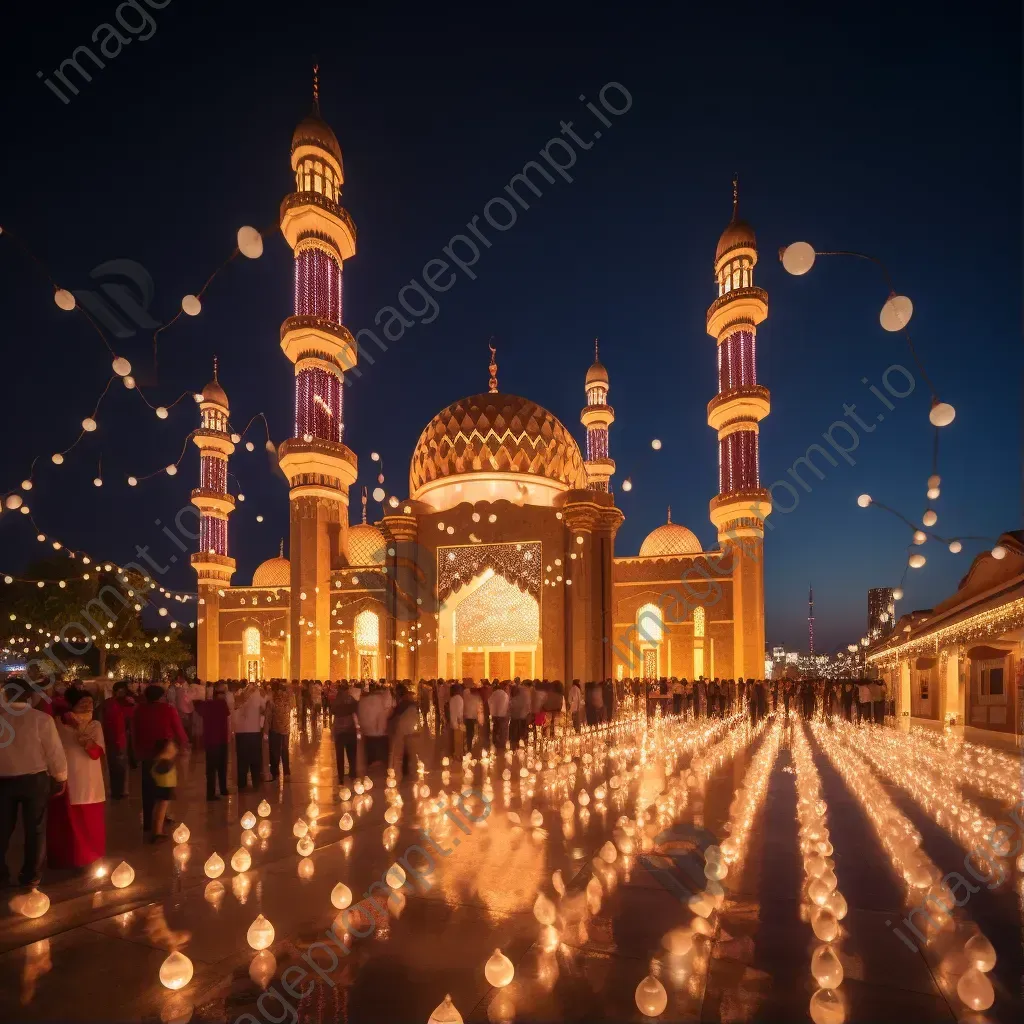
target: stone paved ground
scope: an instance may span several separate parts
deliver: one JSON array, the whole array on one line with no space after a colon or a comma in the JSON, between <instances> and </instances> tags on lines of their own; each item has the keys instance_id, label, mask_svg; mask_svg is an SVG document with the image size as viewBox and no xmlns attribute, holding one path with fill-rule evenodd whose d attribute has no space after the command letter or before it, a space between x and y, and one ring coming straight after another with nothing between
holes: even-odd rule
<instances>
[{"instance_id":1,"label":"stone paved ground","mask_svg":"<svg viewBox=\"0 0 1024 1024\"><path fill-rule=\"evenodd\" d=\"M338 915L329 898L335 883L345 881L358 899L411 844L422 845L411 782L401 785L404 806L390 852L384 845L385 778L382 768L371 770L373 803L346 834L339 827L341 808L330 737L316 730L293 737L291 780L262 788L272 807L270 837L252 846L253 867L240 877L229 867L212 887L202 865L214 849L227 860L240 842L239 816L259 803L252 793L207 804L201 751L185 767L173 813L192 830L188 845L142 845L136 770L130 800L108 804L108 872L123 857L136 869L135 882L122 891L93 874L44 880L52 909L37 921L7 911L0 919L0 1020L219 1021L232 1020L340 1022L423 1022L447 992L466 1021L642 1021L633 993L654 961L669 998L661 1021L805 1021L816 986L809 969L816 941L807 920L797 836L795 775L786 731L741 865L725 879L725 900L686 959L667 958L661 941L666 932L696 920L685 901L688 865L622 857L599 873L591 863L622 813L634 814L633 793L621 808L592 805L587 822L577 816L567 837L558 810L565 794L546 795L541 784L525 807L514 784L511 802L505 806L498 762L492 811L481 823L432 829L439 847L450 850L391 912L346 918L369 935L347 939L347 955L324 939ZM954 993L958 966L937 947L925 954L903 943L892 931L906 913L905 891L862 809L816 743L811 743L826 799L836 875L850 907L837 948L846 976L840 989L849 1021L1021 1020L1021 906L1014 877L993 891L982 888L958 914L980 926L998 950L995 1005L985 1014L968 1015ZM765 734L713 764L710 777L679 816L684 838L699 828L723 840L734 794ZM888 792L922 833L924 850L946 871L962 866L963 852L898 788ZM532 910L538 890L557 900L550 878L557 868L569 889L558 908L559 940L548 943ZM304 813L315 785L321 816L314 852L304 863L296 852L292 824ZM194 979L175 994L158 984L159 968L171 948L181 948L194 964ZM274 924L273 964L262 973L245 934L260 912ZM487 984L483 965L498 946L516 966L513 983L501 991ZM438 741L431 740L426 781L433 797L441 786ZM587 907L587 883L596 872L602 880L600 903ZM532 808L544 814L540 830L529 825ZM603 777L585 778L576 779L592 792ZM304 996L288 997L285 981Z\"/></svg>"}]
</instances>

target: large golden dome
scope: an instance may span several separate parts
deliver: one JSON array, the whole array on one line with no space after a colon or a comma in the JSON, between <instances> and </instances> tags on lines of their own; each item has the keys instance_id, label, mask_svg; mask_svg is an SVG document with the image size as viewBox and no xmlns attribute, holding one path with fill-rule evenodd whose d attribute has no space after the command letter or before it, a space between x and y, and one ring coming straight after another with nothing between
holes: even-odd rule
<instances>
[{"instance_id":1,"label":"large golden dome","mask_svg":"<svg viewBox=\"0 0 1024 1024\"><path fill-rule=\"evenodd\" d=\"M431 420L420 435L410 464L410 496L415 499L437 482L469 474L509 475L514 474L544 478L559 490L587 488L587 480L583 459L576 441L565 427L552 413L528 399L504 393L484 393L461 399L444 409Z\"/></svg>"},{"instance_id":2,"label":"large golden dome","mask_svg":"<svg viewBox=\"0 0 1024 1024\"><path fill-rule=\"evenodd\" d=\"M349 552L348 562L352 566L364 567L375 565L384 565L386 558L386 541L382 532L376 527L370 524L362 523L349 528L348 540Z\"/></svg>"}]
</instances>

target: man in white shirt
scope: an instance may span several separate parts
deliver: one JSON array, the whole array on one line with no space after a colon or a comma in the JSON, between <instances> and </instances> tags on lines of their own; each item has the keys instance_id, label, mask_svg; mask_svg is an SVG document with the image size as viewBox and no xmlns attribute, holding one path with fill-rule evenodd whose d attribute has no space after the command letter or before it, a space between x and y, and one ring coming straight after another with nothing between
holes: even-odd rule
<instances>
[{"instance_id":1,"label":"man in white shirt","mask_svg":"<svg viewBox=\"0 0 1024 1024\"><path fill-rule=\"evenodd\" d=\"M387 725L389 708L385 693L374 685L366 695L358 702L357 717L363 741L365 764L367 768L376 761L388 762L388 748Z\"/></svg>"},{"instance_id":2,"label":"man in white shirt","mask_svg":"<svg viewBox=\"0 0 1024 1024\"><path fill-rule=\"evenodd\" d=\"M859 720L862 722L866 719L870 721L872 714L872 699L870 682L866 679L861 679L858 683L857 687L858 697L858 706Z\"/></svg>"},{"instance_id":3,"label":"man in white shirt","mask_svg":"<svg viewBox=\"0 0 1024 1024\"><path fill-rule=\"evenodd\" d=\"M462 687L457 684L453 684L448 706L450 723L453 731L453 756L461 759L463 752L463 743L465 734L464 721L464 699L462 693Z\"/></svg>"},{"instance_id":4,"label":"man in white shirt","mask_svg":"<svg viewBox=\"0 0 1024 1024\"><path fill-rule=\"evenodd\" d=\"M19 805L21 807L24 836L24 858L19 880L22 885L32 887L38 886L45 852L45 832L47 808L51 794L51 782L59 785L58 794L64 791L67 778L66 757L53 720L48 714L32 708L26 699L27 688L17 680L4 682L0 700L0 884L8 884L7 852L16 824Z\"/></svg>"},{"instance_id":5,"label":"man in white shirt","mask_svg":"<svg viewBox=\"0 0 1024 1024\"><path fill-rule=\"evenodd\" d=\"M266 699L255 683L250 683L235 692L233 708L231 712L231 722L236 741L236 753L237 787L239 792L244 792L251 774L253 788L259 788L263 778L263 732Z\"/></svg>"},{"instance_id":6,"label":"man in white shirt","mask_svg":"<svg viewBox=\"0 0 1024 1024\"><path fill-rule=\"evenodd\" d=\"M495 748L504 747L508 736L509 696L506 688L507 684L496 684L488 700L488 705L492 726L492 743Z\"/></svg>"}]
</instances>

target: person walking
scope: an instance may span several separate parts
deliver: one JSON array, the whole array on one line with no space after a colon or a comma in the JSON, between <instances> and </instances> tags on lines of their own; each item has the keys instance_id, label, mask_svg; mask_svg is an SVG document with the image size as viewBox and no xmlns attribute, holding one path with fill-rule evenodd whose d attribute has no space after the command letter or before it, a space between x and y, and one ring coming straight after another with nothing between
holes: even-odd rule
<instances>
[{"instance_id":1,"label":"person walking","mask_svg":"<svg viewBox=\"0 0 1024 1024\"><path fill-rule=\"evenodd\" d=\"M885 684L883 680L875 678L871 683L871 689L873 720L876 724L880 725L884 724L885 712Z\"/></svg>"},{"instance_id":2,"label":"person walking","mask_svg":"<svg viewBox=\"0 0 1024 1024\"><path fill-rule=\"evenodd\" d=\"M453 735L452 750L454 758L461 759L463 755L465 735L464 718L464 701L461 684L452 682L448 706L449 714L449 720Z\"/></svg>"},{"instance_id":3,"label":"person walking","mask_svg":"<svg viewBox=\"0 0 1024 1024\"><path fill-rule=\"evenodd\" d=\"M418 730L418 710L415 702L404 684L399 684L396 688L397 702L388 719L388 730L391 741L391 747L389 761L396 777L404 779L410 772L410 755L413 751L414 737Z\"/></svg>"},{"instance_id":4,"label":"person walking","mask_svg":"<svg viewBox=\"0 0 1024 1024\"><path fill-rule=\"evenodd\" d=\"M338 687L331 710L332 716L332 729L335 747L338 778L340 784L345 777L346 757L348 766L348 774L351 781L356 778L358 737L357 724L357 714L360 704L353 697L347 682L343 681Z\"/></svg>"},{"instance_id":5,"label":"person walking","mask_svg":"<svg viewBox=\"0 0 1024 1024\"><path fill-rule=\"evenodd\" d=\"M262 785L262 738L264 726L266 700L255 683L250 682L234 694L234 708L231 714L232 729L235 736L236 756L237 792L245 792L250 778L254 789Z\"/></svg>"},{"instance_id":6,"label":"person walking","mask_svg":"<svg viewBox=\"0 0 1024 1024\"><path fill-rule=\"evenodd\" d=\"M128 684L122 680L114 685L112 695L104 700L101 709L101 718L110 784L110 799L123 799L126 795L126 785L128 770L128 723L121 697L131 700L128 696Z\"/></svg>"},{"instance_id":7,"label":"person walking","mask_svg":"<svg viewBox=\"0 0 1024 1024\"><path fill-rule=\"evenodd\" d=\"M228 795L227 778L228 750L231 727L231 713L227 702L228 690L226 682L220 681L214 686L211 698L195 703L196 715L201 719L205 753L206 795L207 802L219 800L217 789L219 784L220 796Z\"/></svg>"},{"instance_id":8,"label":"person walking","mask_svg":"<svg viewBox=\"0 0 1024 1024\"><path fill-rule=\"evenodd\" d=\"M472 753L475 735L482 713L482 703L478 689L470 683L463 687L463 716L466 732L466 751Z\"/></svg>"},{"instance_id":9,"label":"person walking","mask_svg":"<svg viewBox=\"0 0 1024 1024\"><path fill-rule=\"evenodd\" d=\"M282 767L285 780L290 779L289 738L292 714L294 707L291 689L284 679L279 679L272 682L272 690L267 712L267 722L271 781L276 781Z\"/></svg>"},{"instance_id":10,"label":"person walking","mask_svg":"<svg viewBox=\"0 0 1024 1024\"><path fill-rule=\"evenodd\" d=\"M66 785L61 793L50 798L47 819L47 863L50 868L83 868L102 858L106 851L105 808L105 789L103 773L104 731L100 722L93 717L94 699L86 690L71 687L64 693L70 710L54 722L64 750L68 772Z\"/></svg>"},{"instance_id":11,"label":"person walking","mask_svg":"<svg viewBox=\"0 0 1024 1024\"><path fill-rule=\"evenodd\" d=\"M368 693L358 702L357 716L364 747L364 759L366 770L375 762L388 763L388 739L387 732L388 712L383 692L375 682Z\"/></svg>"},{"instance_id":12,"label":"person walking","mask_svg":"<svg viewBox=\"0 0 1024 1024\"><path fill-rule=\"evenodd\" d=\"M154 763L166 740L173 739L179 749L188 748L188 740L175 707L163 699L164 691L160 685L150 683L143 692L143 703L138 706L134 714L133 723L141 769L142 823L145 835L152 835L154 806L157 800L157 786L152 773Z\"/></svg>"},{"instance_id":13,"label":"person walking","mask_svg":"<svg viewBox=\"0 0 1024 1024\"><path fill-rule=\"evenodd\" d=\"M495 685L488 702L492 729L492 745L496 748L502 748L508 740L509 696L505 688L505 683Z\"/></svg>"},{"instance_id":14,"label":"person walking","mask_svg":"<svg viewBox=\"0 0 1024 1024\"><path fill-rule=\"evenodd\" d=\"M37 887L41 880L41 870L46 851L46 819L51 794L60 795L65 792L68 773L66 755L52 716L33 707L25 697L27 689L19 680L4 682L0 705L0 739L6 740L0 747L0 885L8 885L10 880L7 855L20 811L24 836L24 849L19 881L22 886Z\"/></svg>"},{"instance_id":15,"label":"person walking","mask_svg":"<svg viewBox=\"0 0 1024 1024\"><path fill-rule=\"evenodd\" d=\"M579 679L573 679L570 688L568 702L568 709L574 731L579 734L581 728L581 716L583 704L583 698L582 691Z\"/></svg>"},{"instance_id":16,"label":"person walking","mask_svg":"<svg viewBox=\"0 0 1024 1024\"><path fill-rule=\"evenodd\" d=\"M859 722L870 721L872 717L872 698L870 682L867 679L861 678L857 685L858 714Z\"/></svg>"}]
</instances>

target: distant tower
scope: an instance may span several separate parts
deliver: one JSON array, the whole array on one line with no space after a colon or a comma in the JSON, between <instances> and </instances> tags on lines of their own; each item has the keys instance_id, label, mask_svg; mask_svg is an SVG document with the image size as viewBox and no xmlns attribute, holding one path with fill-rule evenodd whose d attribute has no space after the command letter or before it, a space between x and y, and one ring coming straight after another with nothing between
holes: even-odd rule
<instances>
[{"instance_id":1,"label":"distant tower","mask_svg":"<svg viewBox=\"0 0 1024 1024\"><path fill-rule=\"evenodd\" d=\"M756 381L756 328L768 315L767 293L753 284L753 271L758 259L754 230L738 216L738 186L733 180L733 216L718 242L714 264L718 296L707 311L706 330L717 341L718 392L708 405L708 424L717 432L719 447L719 493L710 503L710 516L724 550L733 553L734 676L758 677L763 673L764 659L763 541L765 517L771 512L770 494L759 483L758 423L770 413L770 392Z\"/></svg>"},{"instance_id":2,"label":"distant tower","mask_svg":"<svg viewBox=\"0 0 1024 1024\"><path fill-rule=\"evenodd\" d=\"M235 506L235 498L226 492L228 459L235 449L229 431L229 402L217 376L217 362L215 358L213 379L203 390L200 405L201 426L191 436L200 451L200 484L191 493L191 501L200 512L199 549L189 560L197 573L197 586L200 605L197 614L197 673L201 680L216 679L222 676L219 660L219 591L230 584L236 563L228 554L228 518Z\"/></svg>"},{"instance_id":3,"label":"distant tower","mask_svg":"<svg viewBox=\"0 0 1024 1024\"><path fill-rule=\"evenodd\" d=\"M809 584L808 613L808 625L809 647L809 654L814 656L814 619L813 596L813 589Z\"/></svg>"},{"instance_id":4,"label":"distant tower","mask_svg":"<svg viewBox=\"0 0 1024 1024\"><path fill-rule=\"evenodd\" d=\"M348 491L357 478L357 457L343 444L343 373L356 364L356 343L342 321L342 262L356 253L356 231L351 217L340 204L343 173L341 148L334 133L319 114L318 68L314 68L312 112L296 128L291 143L291 167L295 174L296 188L281 204L281 231L294 253L294 314L281 324L281 347L295 368L294 436L280 445L279 462L290 483L291 677L328 679L330 672L330 572L347 559Z\"/></svg>"},{"instance_id":5,"label":"distant tower","mask_svg":"<svg viewBox=\"0 0 1024 1024\"><path fill-rule=\"evenodd\" d=\"M587 403L581 413L581 422L587 430L586 465L589 490L608 492L610 479L615 470L615 462L609 457L609 429L614 420L614 411L607 403L609 384L608 372L598 357L598 340L595 338L594 347L595 360L587 372L585 384Z\"/></svg>"},{"instance_id":6,"label":"distant tower","mask_svg":"<svg viewBox=\"0 0 1024 1024\"><path fill-rule=\"evenodd\" d=\"M895 608L893 596L893 588L886 587L882 588L871 588L868 592L868 614L867 635L873 640L889 635L893 631L895 616Z\"/></svg>"}]
</instances>

